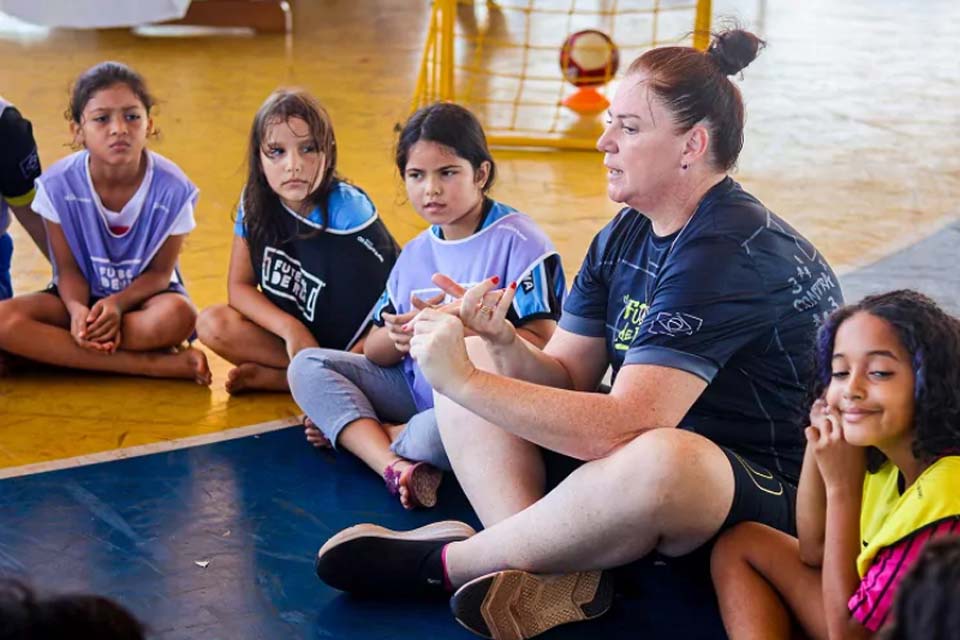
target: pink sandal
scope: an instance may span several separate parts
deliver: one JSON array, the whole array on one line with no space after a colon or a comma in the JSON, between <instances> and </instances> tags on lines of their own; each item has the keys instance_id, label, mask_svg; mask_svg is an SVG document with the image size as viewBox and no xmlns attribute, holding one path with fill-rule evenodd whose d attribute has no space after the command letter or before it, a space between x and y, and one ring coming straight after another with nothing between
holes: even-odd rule
<instances>
[{"instance_id":1,"label":"pink sandal","mask_svg":"<svg viewBox=\"0 0 960 640\"><path fill-rule=\"evenodd\" d=\"M393 467L401 460L397 460L389 465L384 471L383 475L386 486L391 495L398 495L401 486L406 488L412 508L422 507L427 508L435 507L437 501L437 491L443 476L442 471L425 462L420 462L413 464L400 472L396 471Z\"/></svg>"}]
</instances>

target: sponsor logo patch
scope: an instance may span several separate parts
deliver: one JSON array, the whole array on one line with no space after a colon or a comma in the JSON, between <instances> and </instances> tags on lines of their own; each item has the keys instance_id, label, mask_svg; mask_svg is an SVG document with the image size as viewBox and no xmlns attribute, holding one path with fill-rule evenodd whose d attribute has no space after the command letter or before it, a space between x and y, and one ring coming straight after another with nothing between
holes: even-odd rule
<instances>
[{"instance_id":1,"label":"sponsor logo patch","mask_svg":"<svg viewBox=\"0 0 960 640\"><path fill-rule=\"evenodd\" d=\"M659 312L649 326L649 332L654 334L674 336L685 335L692 335L700 330L703 323L702 319L687 313L677 312Z\"/></svg>"}]
</instances>

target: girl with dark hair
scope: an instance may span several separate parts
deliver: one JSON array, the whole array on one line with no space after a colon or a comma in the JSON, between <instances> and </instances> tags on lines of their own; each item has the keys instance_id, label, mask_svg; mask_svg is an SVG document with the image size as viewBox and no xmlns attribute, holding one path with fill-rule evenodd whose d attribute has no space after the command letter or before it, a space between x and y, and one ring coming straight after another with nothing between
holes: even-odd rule
<instances>
[{"instance_id":1,"label":"girl with dark hair","mask_svg":"<svg viewBox=\"0 0 960 640\"><path fill-rule=\"evenodd\" d=\"M797 505L798 539L758 523L745 523L721 536L712 553L712 571L726 630L731 638L791 638L797 624L811 638L868 638L888 622L901 582L930 540L960 535L960 352L960 323L924 296L912 291L897 291L869 297L836 313L825 324L818 339L816 392L819 399L812 405Z\"/></svg>"},{"instance_id":2,"label":"girl with dark hair","mask_svg":"<svg viewBox=\"0 0 960 640\"><path fill-rule=\"evenodd\" d=\"M442 468L450 468L438 435L433 407L433 390L408 355L411 333L408 324L423 307L443 301L444 294L432 278L437 272L447 274L442 283L448 287L468 287L482 281L509 283L497 311L487 304L481 307L484 322L478 332L508 324L539 349L552 335L565 291L559 256L548 238L529 217L487 197L496 171L481 125L473 114L459 105L439 103L418 110L402 128L396 150L396 163L415 211L432 226L408 243L391 273L373 317L376 325L364 345L365 357L321 349L304 350L290 365L289 378L293 396L319 429L308 429L308 440L318 444L332 443L353 452L384 477L389 491L398 493L405 508L434 506ZM446 310L459 313L457 304Z\"/></svg>"},{"instance_id":3,"label":"girl with dark hair","mask_svg":"<svg viewBox=\"0 0 960 640\"><path fill-rule=\"evenodd\" d=\"M374 306L400 250L366 194L337 175L337 150L332 123L326 111L314 97L300 89L279 89L271 94L256 113L250 132L247 179L238 208L228 276L228 303L205 308L198 321L199 340L236 366L229 373L225 388L232 394L250 390L287 390L286 366L301 349L321 346L360 352Z\"/></svg>"},{"instance_id":4,"label":"girl with dark hair","mask_svg":"<svg viewBox=\"0 0 960 640\"><path fill-rule=\"evenodd\" d=\"M333 536L321 549L316 567L321 578L339 589L369 593L455 590L451 604L460 623L488 637L528 637L561 623L596 617L611 607L613 589L606 570L656 552L668 555L688 554L739 522L755 519L786 532L794 531L794 503L804 444L797 428L812 367L808 361L817 325L843 300L835 274L816 247L728 176L742 147L744 110L740 92L730 78L753 60L764 43L751 33L739 30L718 34L707 52L688 47L663 47L644 52L621 79L596 147L603 153L608 197L626 205L595 237L566 300L558 328L543 350L530 349L505 327L474 337L477 303L498 310L491 281L451 295L463 295L459 317L426 309L416 318L410 352L435 393L440 435L458 480L486 528L473 536L464 522L400 533L365 524ZM575 470L548 493L544 449L563 455ZM596 392L608 368L614 372L610 393Z\"/></svg>"},{"instance_id":5,"label":"girl with dark hair","mask_svg":"<svg viewBox=\"0 0 960 640\"><path fill-rule=\"evenodd\" d=\"M154 102L142 77L129 67L115 62L104 62L81 74L74 86L67 114L76 145L84 148L56 163L38 180L32 208L45 219L54 270L53 282L45 292L17 297L0 304L0 348L30 360L65 367L147 376L191 379L204 386L211 381L205 354L193 348L176 350L193 332L197 313L187 295L176 265L186 235L195 227L194 214L198 190L174 163L146 148L146 140L154 131L150 113Z\"/></svg>"}]
</instances>

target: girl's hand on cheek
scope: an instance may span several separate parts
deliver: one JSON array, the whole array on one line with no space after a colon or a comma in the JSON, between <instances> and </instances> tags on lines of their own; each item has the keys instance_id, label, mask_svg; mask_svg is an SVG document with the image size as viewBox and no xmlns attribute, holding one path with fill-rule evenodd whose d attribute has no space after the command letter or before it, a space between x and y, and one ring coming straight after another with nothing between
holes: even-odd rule
<instances>
[{"instance_id":1,"label":"girl's hand on cheek","mask_svg":"<svg viewBox=\"0 0 960 640\"><path fill-rule=\"evenodd\" d=\"M837 408L826 404L824 400L817 400L811 412L811 425L804 431L808 441L813 447L815 458L827 489L851 488L856 489L861 487L866 469L865 448L848 444L843 435L842 419Z\"/></svg>"}]
</instances>

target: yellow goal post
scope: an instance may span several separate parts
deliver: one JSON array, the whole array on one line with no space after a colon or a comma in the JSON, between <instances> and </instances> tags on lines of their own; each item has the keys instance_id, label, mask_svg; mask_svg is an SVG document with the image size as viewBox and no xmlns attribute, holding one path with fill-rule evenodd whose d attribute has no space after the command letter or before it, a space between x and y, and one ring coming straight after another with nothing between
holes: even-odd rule
<instances>
[{"instance_id":1,"label":"yellow goal post","mask_svg":"<svg viewBox=\"0 0 960 640\"><path fill-rule=\"evenodd\" d=\"M593 149L601 127L601 115L580 115L561 104L577 88L565 82L558 62L564 39L578 30L591 29L602 31L613 40L619 53L621 71L600 93L611 91L630 62L647 48L669 44L688 44L703 50L709 45L712 0L433 0L427 33L412 104L412 110L437 101L454 101L474 110L484 125L490 144L498 146L542 147L565 149Z\"/></svg>"}]
</instances>

